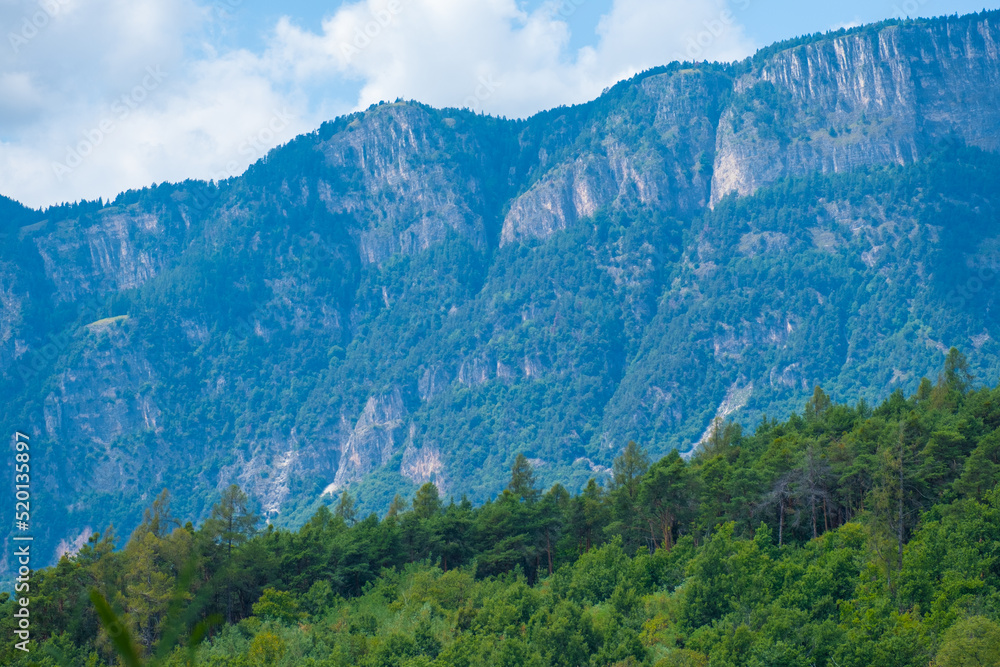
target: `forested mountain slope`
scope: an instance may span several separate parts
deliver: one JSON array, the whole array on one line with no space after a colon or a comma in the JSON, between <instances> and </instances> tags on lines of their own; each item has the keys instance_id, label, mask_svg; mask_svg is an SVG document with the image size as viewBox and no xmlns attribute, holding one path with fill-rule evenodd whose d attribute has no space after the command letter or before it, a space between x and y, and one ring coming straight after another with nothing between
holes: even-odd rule
<instances>
[{"instance_id":1,"label":"forested mountain slope","mask_svg":"<svg viewBox=\"0 0 1000 667\"><path fill-rule=\"evenodd\" d=\"M961 348L980 381L998 380L996 294L1000 120L1000 15L992 13L927 21L892 22L779 44L734 65L673 63L622 82L591 103L512 121L400 101L338 119L273 151L240 177L216 184L188 182L126 192L112 202L91 202L34 211L0 200L0 364L4 397L0 427L32 436L38 546L52 559L112 522L128 533L139 508L170 487L179 514L202 518L230 482L242 485L265 516L281 525L298 525L349 487L363 508L385 511L392 497L432 480L442 494L483 502L500 491L516 452L527 454L542 481L580 490L592 476L607 482L610 463L632 439L658 457L673 449L689 453L717 416L753 425L764 415L785 417L820 385L839 400L880 399L937 371L949 347Z\"/></svg>"},{"instance_id":2,"label":"forested mountain slope","mask_svg":"<svg viewBox=\"0 0 1000 667\"><path fill-rule=\"evenodd\" d=\"M156 497L127 541L110 530L91 538L78 554L31 576L32 653L23 654L6 641L0 648L0 663L44 667L118 664L118 654L135 657L123 664L222 667L467 667L472 665L633 667L789 665L827 667L952 667L999 664L1000 654L1000 389L972 390L967 361L952 349L935 381L923 380L912 397L897 391L879 406L835 404L817 389L801 411L784 422L766 421L750 436L733 424L718 430L688 462L675 451L655 462L633 442L614 460L615 481L605 489L593 482L575 496L556 484L543 493L525 456L516 457L499 497L475 508L469 501L443 502L434 484L423 484L410 503L397 496L385 518L359 513L348 493L332 508L322 507L298 530L262 528L239 487L230 487L198 528L176 512L169 492ZM0 631L13 635L15 601L0 599ZM106 600L103 621L92 600Z\"/></svg>"}]
</instances>

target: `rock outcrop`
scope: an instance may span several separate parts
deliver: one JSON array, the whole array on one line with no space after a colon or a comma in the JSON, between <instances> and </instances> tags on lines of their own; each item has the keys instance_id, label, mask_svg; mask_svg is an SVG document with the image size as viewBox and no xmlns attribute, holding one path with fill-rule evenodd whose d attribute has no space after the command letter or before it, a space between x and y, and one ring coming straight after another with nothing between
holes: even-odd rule
<instances>
[{"instance_id":1,"label":"rock outcrop","mask_svg":"<svg viewBox=\"0 0 1000 667\"><path fill-rule=\"evenodd\" d=\"M880 24L776 46L736 65L672 63L621 82L595 101L514 121L399 101L338 119L272 152L241 176L219 184L183 183L124 193L112 203L88 202L31 212L0 197L0 429L27 432L38 443L39 549L51 555L76 547L81 532L114 522L121 536L163 487L172 490L178 515L203 518L226 485L239 482L273 522L300 522L333 492L351 490L364 510L384 510L393 496L432 480L444 493L481 502L502 489L517 451L545 464L537 473L544 484L603 475L621 446L634 438L655 455L695 445L717 415L751 424L799 409L815 383L838 390L837 400L876 399L938 371L942 348L962 346L982 381L997 381L1000 350L995 281L1000 272L1000 161L988 152L1000 150L1000 12Z\"/></svg>"},{"instance_id":2,"label":"rock outcrop","mask_svg":"<svg viewBox=\"0 0 1000 667\"><path fill-rule=\"evenodd\" d=\"M996 130L1000 121L1000 24L994 14L975 18L947 19L866 29L777 52L735 81L733 99L724 112L718 130L712 194L713 204L732 191L744 196L783 177L822 173L846 172L870 165L907 164L924 156L942 141L958 141L988 150L1000 148L1000 137Z\"/></svg>"}]
</instances>

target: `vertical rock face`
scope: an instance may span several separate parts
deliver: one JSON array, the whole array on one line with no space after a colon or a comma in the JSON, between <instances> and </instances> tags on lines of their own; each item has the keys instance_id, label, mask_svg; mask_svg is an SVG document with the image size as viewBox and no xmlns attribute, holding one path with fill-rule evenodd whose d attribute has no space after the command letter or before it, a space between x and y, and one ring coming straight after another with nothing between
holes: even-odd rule
<instances>
[{"instance_id":1,"label":"vertical rock face","mask_svg":"<svg viewBox=\"0 0 1000 667\"><path fill-rule=\"evenodd\" d=\"M366 474L388 462L401 443L404 436L404 419L406 412L400 391L397 387L388 393L370 397L352 432L342 447L339 466L334 481L327 491L334 491L362 478Z\"/></svg>"},{"instance_id":2,"label":"vertical rock face","mask_svg":"<svg viewBox=\"0 0 1000 667\"><path fill-rule=\"evenodd\" d=\"M23 287L18 284L18 267L14 262L2 261L0 265L0 373L6 373L11 366L25 351L25 341L20 338L23 319L23 313L27 296L23 291Z\"/></svg>"},{"instance_id":3,"label":"vertical rock face","mask_svg":"<svg viewBox=\"0 0 1000 667\"><path fill-rule=\"evenodd\" d=\"M601 109L582 130L576 141L586 147L582 153L574 152L544 173L527 191L512 202L504 221L501 237L502 246L528 238L544 239L607 207L648 206L677 211L689 211L706 205L708 198L718 110L721 94L729 85L728 78L717 73L694 70L681 70L646 77L629 91L632 98L627 108Z\"/></svg>"},{"instance_id":4,"label":"vertical rock face","mask_svg":"<svg viewBox=\"0 0 1000 667\"><path fill-rule=\"evenodd\" d=\"M418 382L418 390L421 400L425 402L431 400L438 395L444 392L451 385L451 378L441 364L434 364L427 368L423 369Z\"/></svg>"},{"instance_id":5,"label":"vertical rock face","mask_svg":"<svg viewBox=\"0 0 1000 667\"><path fill-rule=\"evenodd\" d=\"M402 456L400 471L401 476L416 484L423 484L427 482L432 482L437 486L439 493L447 494L447 485L444 474L444 469L440 449L435 443L424 443L420 446L417 442L417 430L415 425L411 425Z\"/></svg>"},{"instance_id":6,"label":"vertical rock face","mask_svg":"<svg viewBox=\"0 0 1000 667\"><path fill-rule=\"evenodd\" d=\"M49 553L72 543L84 528L113 522L126 534L146 502L167 486L185 515L204 518L219 489L238 481L276 521L300 521L321 490L353 489L366 510L384 510L392 496L430 480L482 502L500 489L516 451L547 462L539 476L545 484L603 472L619 448L633 438L657 454L695 444L717 414L749 422L798 410L816 382L844 401L912 385L939 368L941 351L952 345L976 351L971 361L985 382L996 380L1000 340L994 282L1000 268L1000 163L972 150L938 150L942 141L1000 150L999 13L885 25L814 38L735 65L670 65L638 75L590 103L513 121L408 103L384 104L327 124L268 155L241 177L218 186L186 183L122 194L111 207L95 202L31 212L0 199L0 359L3 429L27 429L53 456L39 464L47 511ZM850 180L820 176L871 167ZM782 178L812 176L808 190Z\"/></svg>"},{"instance_id":7,"label":"vertical rock face","mask_svg":"<svg viewBox=\"0 0 1000 667\"><path fill-rule=\"evenodd\" d=\"M618 184L607 158L590 155L556 167L513 203L504 223L501 242L506 244L532 237L543 239L575 223L581 218L593 215L598 209L614 200L618 193Z\"/></svg>"},{"instance_id":8,"label":"vertical rock face","mask_svg":"<svg viewBox=\"0 0 1000 667\"><path fill-rule=\"evenodd\" d=\"M712 193L713 205L731 191L744 196L780 178L817 172L844 172L871 165L906 164L923 156L939 141L954 138L981 148L995 151L1000 144L1000 27L995 16L889 26L880 30L868 29L778 52L737 80L733 99L719 124Z\"/></svg>"},{"instance_id":9,"label":"vertical rock face","mask_svg":"<svg viewBox=\"0 0 1000 667\"><path fill-rule=\"evenodd\" d=\"M487 241L484 216L488 216L485 181L493 173L503 173L507 170L502 157L481 143L463 113L454 116L415 105L393 104L351 122L346 129L318 145L333 179L319 181L320 195L330 212L354 216L359 225L358 240L360 257L367 263L380 264L393 255L417 253L444 239L449 231L470 239L477 247Z\"/></svg>"},{"instance_id":10,"label":"vertical rock face","mask_svg":"<svg viewBox=\"0 0 1000 667\"><path fill-rule=\"evenodd\" d=\"M75 344L79 357L71 367L54 377L54 386L44 398L43 411L45 435L52 441L65 443L74 450L65 465L66 480L77 489L84 489L94 484L134 488L139 485L138 475L149 461L150 452L139 446L115 447L116 440L145 432L154 434L162 430L160 423L161 410L151 393L158 376L131 334L131 325L125 318L87 326L77 334ZM88 469L86 463L88 459L97 465ZM153 465L160 468L163 460Z\"/></svg>"},{"instance_id":11,"label":"vertical rock face","mask_svg":"<svg viewBox=\"0 0 1000 667\"><path fill-rule=\"evenodd\" d=\"M130 210L121 211L112 207L104 209L92 216L85 215L78 219L50 222L34 238L48 277L56 289L58 302L73 302L92 295L101 295L139 287L156 275L171 258L169 238L170 232L155 214L134 207Z\"/></svg>"}]
</instances>

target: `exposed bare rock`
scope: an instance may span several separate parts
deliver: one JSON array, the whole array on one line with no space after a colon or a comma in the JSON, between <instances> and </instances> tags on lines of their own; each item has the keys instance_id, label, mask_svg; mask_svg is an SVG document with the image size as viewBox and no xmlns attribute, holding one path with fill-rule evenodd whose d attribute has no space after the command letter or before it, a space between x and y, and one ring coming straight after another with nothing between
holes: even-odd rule
<instances>
[{"instance_id":1,"label":"exposed bare rock","mask_svg":"<svg viewBox=\"0 0 1000 667\"><path fill-rule=\"evenodd\" d=\"M165 236L165 231L156 215L138 210L121 211L110 208L92 217L48 223L34 238L49 278L54 284L60 301L72 301L94 294L101 294L139 287L157 274L163 265L166 253L156 243Z\"/></svg>"},{"instance_id":2,"label":"exposed bare rock","mask_svg":"<svg viewBox=\"0 0 1000 667\"><path fill-rule=\"evenodd\" d=\"M395 104L382 107L352 122L347 131L338 134L319 147L333 171L361 174L360 183L333 187L326 180L319 183L320 196L330 212L353 215L361 225L358 241L360 255L366 263L380 264L394 254L413 254L441 241L450 230L469 238L478 245L485 241L482 213L482 186L455 172L454 165L428 160L426 156L447 150L447 140L458 131L434 117L430 111L417 105ZM475 145L467 147L473 153Z\"/></svg>"},{"instance_id":3,"label":"exposed bare rock","mask_svg":"<svg viewBox=\"0 0 1000 667\"><path fill-rule=\"evenodd\" d=\"M19 334L23 318L23 310L26 295L17 288L17 269L16 264L9 262L0 262L0 372L6 372L13 362L25 353L24 341L18 342Z\"/></svg>"},{"instance_id":4,"label":"exposed bare rock","mask_svg":"<svg viewBox=\"0 0 1000 667\"><path fill-rule=\"evenodd\" d=\"M137 471L151 456L151 452L115 447L115 441L120 437L145 432L155 433L161 428L159 422L161 411L150 390L158 377L140 348L135 345L128 332L130 325L123 317L81 331L81 354L75 363L56 377L55 387L45 398L43 411L45 433L51 440L71 443L82 452L96 452L96 468L89 469L85 460L73 460L66 464L81 474L69 477L78 485L100 484L135 485Z\"/></svg>"},{"instance_id":5,"label":"exposed bare rock","mask_svg":"<svg viewBox=\"0 0 1000 667\"><path fill-rule=\"evenodd\" d=\"M720 91L729 86L724 77L693 70L681 70L644 78L636 91L638 99L626 112L617 111L596 117L586 132L593 136L593 148L556 165L512 203L504 222L501 239L503 245L527 238L545 238L608 206L647 205L682 211L704 206L708 200L711 175L709 171L715 143L715 115ZM643 135L642 141L635 141L636 135Z\"/></svg>"},{"instance_id":6,"label":"exposed bare rock","mask_svg":"<svg viewBox=\"0 0 1000 667\"><path fill-rule=\"evenodd\" d=\"M419 447L414 444L415 430L412 428L404 450L400 470L401 475L418 485L428 482L434 482L441 494L445 493L446 486L444 472L444 467L439 449L435 444L425 443Z\"/></svg>"},{"instance_id":7,"label":"exposed bare rock","mask_svg":"<svg viewBox=\"0 0 1000 667\"><path fill-rule=\"evenodd\" d=\"M710 439L718 425L724 424L727 419L746 406L753 391L753 383L742 386L738 383L731 385L727 392L725 397L718 407L714 416L700 438L685 454L685 458L689 458L696 452L698 448Z\"/></svg>"},{"instance_id":8,"label":"exposed bare rock","mask_svg":"<svg viewBox=\"0 0 1000 667\"><path fill-rule=\"evenodd\" d=\"M418 389L421 400L426 402L445 391L451 385L451 379L446 370L439 364L434 364L424 369L424 370L418 381Z\"/></svg>"},{"instance_id":9,"label":"exposed bare rock","mask_svg":"<svg viewBox=\"0 0 1000 667\"><path fill-rule=\"evenodd\" d=\"M558 167L513 203L505 221L501 238L502 243L506 244L528 237L544 238L575 223L581 218L592 215L601 207L612 201L617 194L615 179L607 160L593 156L576 159L572 164Z\"/></svg>"},{"instance_id":10,"label":"exposed bare rock","mask_svg":"<svg viewBox=\"0 0 1000 667\"><path fill-rule=\"evenodd\" d=\"M495 370L494 363L491 359L485 358L481 356L477 356L464 360L459 367L458 380L461 384L468 386L476 386L485 383L491 379Z\"/></svg>"},{"instance_id":11,"label":"exposed bare rock","mask_svg":"<svg viewBox=\"0 0 1000 667\"><path fill-rule=\"evenodd\" d=\"M780 178L814 172L847 172L863 166L912 163L933 148L935 142L954 139L989 150L1000 148L1000 26L994 16L977 19L946 20L850 33L779 52L736 82L734 99L722 116L718 131L711 201L713 205L731 191L744 196Z\"/></svg>"},{"instance_id":12,"label":"exposed bare rock","mask_svg":"<svg viewBox=\"0 0 1000 667\"><path fill-rule=\"evenodd\" d=\"M332 492L360 479L370 471L386 463L402 442L404 434L404 418L406 414L400 391L397 387L389 393L370 397L351 434L342 447L339 466L333 482L324 492Z\"/></svg>"},{"instance_id":13,"label":"exposed bare rock","mask_svg":"<svg viewBox=\"0 0 1000 667\"><path fill-rule=\"evenodd\" d=\"M182 183L123 193L114 203L84 202L35 212L0 202L0 372L6 433L23 428L46 454L31 461L40 507L39 551L72 550L83 532L112 521L126 534L163 487L176 495L178 514L201 522L227 484L239 483L279 526L304 520L322 488L331 493L359 482L361 510L384 511L390 484L444 484L480 503L504 487L511 455L521 450L543 469L545 482L604 475L620 447L634 439L656 456L694 444L716 416L751 425L798 410L818 383L838 401L876 400L936 374L948 347L962 348L981 382L997 381L1000 258L1000 157L961 146L1000 150L1000 11L968 17L895 22L779 45L742 64L672 63L621 82L595 101L512 120L401 101L338 118L270 153L241 176L219 184Z\"/></svg>"}]
</instances>

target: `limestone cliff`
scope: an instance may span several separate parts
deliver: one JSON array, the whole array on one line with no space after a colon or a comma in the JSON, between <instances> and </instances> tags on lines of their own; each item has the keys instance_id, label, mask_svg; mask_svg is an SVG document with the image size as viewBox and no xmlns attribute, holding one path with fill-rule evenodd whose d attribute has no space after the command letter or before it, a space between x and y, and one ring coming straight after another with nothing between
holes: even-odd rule
<instances>
[{"instance_id":1,"label":"limestone cliff","mask_svg":"<svg viewBox=\"0 0 1000 667\"><path fill-rule=\"evenodd\" d=\"M925 155L943 140L956 140L992 151L1000 147L997 129L1000 118L1000 22L993 13L977 17L900 24L862 30L781 51L753 65L752 70L736 79L733 99L724 112L718 129L712 195L713 204L732 191L744 196L780 178L817 172L844 172L871 165L909 163Z\"/></svg>"},{"instance_id":2,"label":"limestone cliff","mask_svg":"<svg viewBox=\"0 0 1000 667\"><path fill-rule=\"evenodd\" d=\"M4 394L2 427L29 432L39 443L40 547L51 555L78 542L82 531L133 516L166 486L175 494L178 513L202 518L226 484L239 482L272 521L300 522L332 493L350 489L363 509L383 510L393 496L432 480L446 494L482 502L501 489L513 456L522 451L538 462L541 482L580 487L633 438L656 454L696 444L716 416L751 422L796 411L817 382L841 400L874 399L937 372L943 348L960 346L984 381L1000 379L994 277L1000 274L1000 169L993 154L1000 146L1000 13L880 24L774 46L741 64L669 64L620 83L592 102L513 121L401 101L336 119L274 151L238 178L215 184L189 182L124 193L113 202L88 202L32 212L0 197L0 369Z\"/></svg>"}]
</instances>

